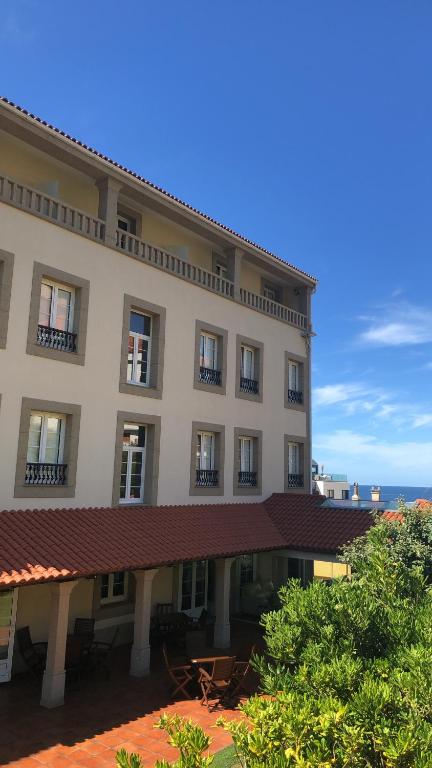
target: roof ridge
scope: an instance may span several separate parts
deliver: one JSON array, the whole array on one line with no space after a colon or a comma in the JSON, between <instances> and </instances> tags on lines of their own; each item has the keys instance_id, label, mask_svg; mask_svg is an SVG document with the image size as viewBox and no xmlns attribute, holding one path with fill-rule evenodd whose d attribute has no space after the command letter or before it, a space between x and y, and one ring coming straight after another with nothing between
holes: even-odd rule
<instances>
[{"instance_id":1,"label":"roof ridge","mask_svg":"<svg viewBox=\"0 0 432 768\"><path fill-rule=\"evenodd\" d=\"M69 134L15 103L6 97L0 95L0 101L38 123L60 135L82 148L155 190L208 221L212 223L246 243L277 260L316 283L317 279L315 277L250 239L242 235L226 225L209 215L204 213L195 207L134 171L123 165Z\"/></svg>"}]
</instances>

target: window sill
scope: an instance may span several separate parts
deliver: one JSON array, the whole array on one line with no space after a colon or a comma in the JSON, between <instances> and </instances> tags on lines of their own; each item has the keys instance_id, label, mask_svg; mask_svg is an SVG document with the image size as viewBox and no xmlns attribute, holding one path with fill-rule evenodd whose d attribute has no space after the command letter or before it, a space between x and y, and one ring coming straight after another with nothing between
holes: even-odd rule
<instances>
[{"instance_id":1,"label":"window sill","mask_svg":"<svg viewBox=\"0 0 432 768\"><path fill-rule=\"evenodd\" d=\"M56 361L79 365L85 365L85 355L79 352L67 351L55 349L41 345L35 342L33 343L28 343L26 351L28 354Z\"/></svg>"},{"instance_id":2,"label":"window sill","mask_svg":"<svg viewBox=\"0 0 432 768\"><path fill-rule=\"evenodd\" d=\"M162 397L162 390L148 385L144 385L139 383L130 383L126 381L121 381L119 385L119 392L129 395L137 396L141 396L159 399L163 398Z\"/></svg>"},{"instance_id":3,"label":"window sill","mask_svg":"<svg viewBox=\"0 0 432 768\"><path fill-rule=\"evenodd\" d=\"M195 377L193 385L195 389L215 394L222 395L226 395L226 387L224 381L220 384L211 384L203 382L196 378Z\"/></svg>"},{"instance_id":4,"label":"window sill","mask_svg":"<svg viewBox=\"0 0 432 768\"><path fill-rule=\"evenodd\" d=\"M26 485L15 485L14 492L14 498L71 498L75 497L75 486L61 485Z\"/></svg>"},{"instance_id":5,"label":"window sill","mask_svg":"<svg viewBox=\"0 0 432 768\"><path fill-rule=\"evenodd\" d=\"M220 485L216 486L196 486L194 485L190 487L189 494L191 496L224 496L224 489Z\"/></svg>"}]
</instances>

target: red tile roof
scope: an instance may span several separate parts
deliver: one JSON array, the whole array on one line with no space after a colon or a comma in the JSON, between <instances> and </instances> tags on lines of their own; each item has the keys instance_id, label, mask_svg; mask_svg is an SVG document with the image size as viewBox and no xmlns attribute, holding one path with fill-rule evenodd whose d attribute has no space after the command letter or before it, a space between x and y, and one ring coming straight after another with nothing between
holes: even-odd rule
<instances>
[{"instance_id":1,"label":"red tile roof","mask_svg":"<svg viewBox=\"0 0 432 768\"><path fill-rule=\"evenodd\" d=\"M304 276L316 283L317 279L303 270L291 264L284 259L238 233L232 229L206 214L200 211L169 192L133 171L115 161L103 154L35 115L5 97L0 96L0 101L12 108L26 117L52 131L70 141L81 148L131 176L136 180L147 186L211 223L240 239L246 243L277 260Z\"/></svg>"},{"instance_id":2,"label":"red tile roof","mask_svg":"<svg viewBox=\"0 0 432 768\"><path fill-rule=\"evenodd\" d=\"M159 567L194 559L209 559L232 556L244 553L289 549L328 553L334 553L347 542L366 532L372 523L372 516L366 511L321 506L325 497L301 494L275 494L263 503L248 503L174 506L30 510L0 512L0 587L89 576L119 570Z\"/></svg>"},{"instance_id":3,"label":"red tile roof","mask_svg":"<svg viewBox=\"0 0 432 768\"><path fill-rule=\"evenodd\" d=\"M363 535L373 523L373 518L369 510L337 507L325 507L321 506L326 497L318 495L284 494L273 494L264 504L271 520L283 537L288 549L316 552L335 553L343 546L358 536Z\"/></svg>"},{"instance_id":4,"label":"red tile roof","mask_svg":"<svg viewBox=\"0 0 432 768\"><path fill-rule=\"evenodd\" d=\"M6 511L0 513L0 585L13 585L86 576L115 571L157 567L194 559L209 559L244 553L277 549L286 546L282 536L271 522L262 503L226 504L155 507L135 507Z\"/></svg>"}]
</instances>

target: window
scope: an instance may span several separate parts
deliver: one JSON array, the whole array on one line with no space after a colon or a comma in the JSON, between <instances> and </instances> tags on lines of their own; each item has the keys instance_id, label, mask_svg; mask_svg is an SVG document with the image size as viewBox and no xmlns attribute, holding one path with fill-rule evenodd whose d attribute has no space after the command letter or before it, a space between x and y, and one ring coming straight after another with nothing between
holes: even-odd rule
<instances>
[{"instance_id":1,"label":"window","mask_svg":"<svg viewBox=\"0 0 432 768\"><path fill-rule=\"evenodd\" d=\"M302 437L295 435L284 435L284 455L285 477L284 488L285 492L309 492L311 485L311 471L310 448L310 443L307 437Z\"/></svg>"},{"instance_id":2,"label":"window","mask_svg":"<svg viewBox=\"0 0 432 768\"><path fill-rule=\"evenodd\" d=\"M158 500L158 485L160 445L161 417L149 414L120 411L117 414L117 423L115 445L112 497L112 505L139 504L147 504L156 505Z\"/></svg>"},{"instance_id":3,"label":"window","mask_svg":"<svg viewBox=\"0 0 432 768\"><path fill-rule=\"evenodd\" d=\"M265 285L263 289L263 293L264 297L273 301L277 301L277 292L275 288L269 285Z\"/></svg>"},{"instance_id":4,"label":"window","mask_svg":"<svg viewBox=\"0 0 432 768\"><path fill-rule=\"evenodd\" d=\"M27 347L27 353L76 364L84 364L89 296L89 281L77 277L38 263L34 264Z\"/></svg>"},{"instance_id":5,"label":"window","mask_svg":"<svg viewBox=\"0 0 432 768\"><path fill-rule=\"evenodd\" d=\"M288 483L289 487L296 488L303 486L303 477L300 473L300 446L298 443L288 442Z\"/></svg>"},{"instance_id":6,"label":"window","mask_svg":"<svg viewBox=\"0 0 432 768\"><path fill-rule=\"evenodd\" d=\"M12 253L0 249L0 348L5 348L6 345L11 294L14 257Z\"/></svg>"},{"instance_id":7,"label":"window","mask_svg":"<svg viewBox=\"0 0 432 768\"><path fill-rule=\"evenodd\" d=\"M197 432L197 439L196 462L196 484L198 487L217 486L218 482L218 474L215 468L215 437L214 433L206 432Z\"/></svg>"},{"instance_id":8,"label":"window","mask_svg":"<svg viewBox=\"0 0 432 768\"><path fill-rule=\"evenodd\" d=\"M239 557L239 577L240 587L253 582L254 578L254 558L253 554L246 554Z\"/></svg>"},{"instance_id":9,"label":"window","mask_svg":"<svg viewBox=\"0 0 432 768\"><path fill-rule=\"evenodd\" d=\"M144 425L132 424L125 424L124 427L119 499L120 503L143 503L144 494L145 456L146 428Z\"/></svg>"},{"instance_id":10,"label":"window","mask_svg":"<svg viewBox=\"0 0 432 768\"><path fill-rule=\"evenodd\" d=\"M262 449L262 432L258 430L245 429L237 427L234 428L234 458L233 481L233 494L240 495L261 494Z\"/></svg>"},{"instance_id":11,"label":"window","mask_svg":"<svg viewBox=\"0 0 432 768\"><path fill-rule=\"evenodd\" d=\"M128 574L123 571L120 571L102 575L101 579L100 598L102 604L122 601L126 599L128 582Z\"/></svg>"},{"instance_id":12,"label":"window","mask_svg":"<svg viewBox=\"0 0 432 768\"><path fill-rule=\"evenodd\" d=\"M236 397L251 400L258 402L262 402L262 387L263 373L262 369L263 353L263 343L237 335L236 340L236 363L237 367L236 376Z\"/></svg>"},{"instance_id":13,"label":"window","mask_svg":"<svg viewBox=\"0 0 432 768\"><path fill-rule=\"evenodd\" d=\"M127 378L128 383L149 386L150 380L151 331L152 325L151 316L132 311L130 315L128 351Z\"/></svg>"},{"instance_id":14,"label":"window","mask_svg":"<svg viewBox=\"0 0 432 768\"><path fill-rule=\"evenodd\" d=\"M227 333L225 330L215 327L200 321L196 321L195 353L194 370L194 387L198 389L225 394L226 384L226 355Z\"/></svg>"},{"instance_id":15,"label":"window","mask_svg":"<svg viewBox=\"0 0 432 768\"><path fill-rule=\"evenodd\" d=\"M225 430L224 426L199 422L192 422L191 462L190 477L190 495L223 495L224 467L224 438Z\"/></svg>"},{"instance_id":16,"label":"window","mask_svg":"<svg viewBox=\"0 0 432 768\"><path fill-rule=\"evenodd\" d=\"M32 412L30 420L27 454L27 459L25 483L29 485L64 485L66 478L66 465L62 464L63 458L65 427L65 417L60 415Z\"/></svg>"},{"instance_id":17,"label":"window","mask_svg":"<svg viewBox=\"0 0 432 768\"><path fill-rule=\"evenodd\" d=\"M162 398L166 310L162 307L125 294L124 301L122 339L119 391L126 394L158 398Z\"/></svg>"},{"instance_id":18,"label":"window","mask_svg":"<svg viewBox=\"0 0 432 768\"><path fill-rule=\"evenodd\" d=\"M343 489L341 493L341 496L342 500L348 500L349 498L349 490L345 489Z\"/></svg>"},{"instance_id":19,"label":"window","mask_svg":"<svg viewBox=\"0 0 432 768\"><path fill-rule=\"evenodd\" d=\"M188 612L192 614L200 612L207 604L208 563L204 560L183 563L181 570L181 593L179 597L179 610Z\"/></svg>"},{"instance_id":20,"label":"window","mask_svg":"<svg viewBox=\"0 0 432 768\"><path fill-rule=\"evenodd\" d=\"M327 497L331 499L334 499L335 497L335 493L334 489L328 489L327 492Z\"/></svg>"},{"instance_id":21,"label":"window","mask_svg":"<svg viewBox=\"0 0 432 768\"><path fill-rule=\"evenodd\" d=\"M227 267L226 265L219 262L216 262L214 269L215 274L223 278L224 279L228 279L228 272Z\"/></svg>"},{"instance_id":22,"label":"window","mask_svg":"<svg viewBox=\"0 0 432 768\"><path fill-rule=\"evenodd\" d=\"M77 405L23 398L19 434L15 486L15 497L74 497L75 491L79 428L81 408Z\"/></svg>"},{"instance_id":23,"label":"window","mask_svg":"<svg viewBox=\"0 0 432 768\"><path fill-rule=\"evenodd\" d=\"M285 353L285 390L284 401L285 407L304 411L308 401L304 391L306 385L308 380L305 373L308 362L307 357L303 358L289 353Z\"/></svg>"},{"instance_id":24,"label":"window","mask_svg":"<svg viewBox=\"0 0 432 768\"><path fill-rule=\"evenodd\" d=\"M135 220L129 217L118 214L118 229L126 232L134 234L135 232Z\"/></svg>"}]
</instances>

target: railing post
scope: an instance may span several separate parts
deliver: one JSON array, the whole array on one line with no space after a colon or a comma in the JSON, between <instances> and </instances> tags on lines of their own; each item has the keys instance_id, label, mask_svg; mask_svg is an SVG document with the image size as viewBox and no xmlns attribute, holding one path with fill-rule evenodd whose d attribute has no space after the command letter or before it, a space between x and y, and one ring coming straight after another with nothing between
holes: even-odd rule
<instances>
[{"instance_id":1,"label":"railing post","mask_svg":"<svg viewBox=\"0 0 432 768\"><path fill-rule=\"evenodd\" d=\"M109 177L105 177L96 181L96 185L99 190L99 201L98 218L105 220L105 233L104 240L107 245L112 246L116 246L116 235L118 211L118 198L119 192L122 187L121 183Z\"/></svg>"}]
</instances>

